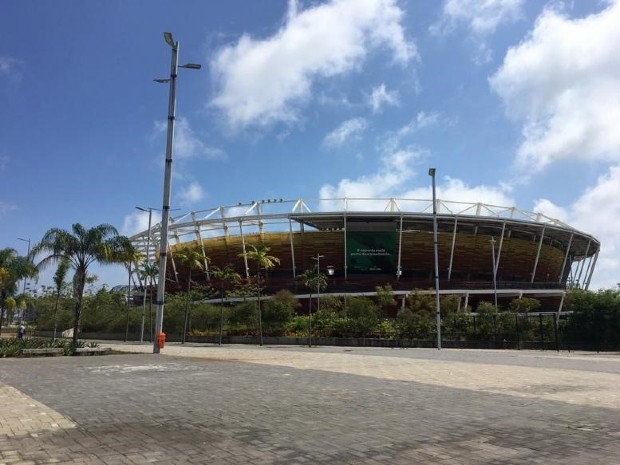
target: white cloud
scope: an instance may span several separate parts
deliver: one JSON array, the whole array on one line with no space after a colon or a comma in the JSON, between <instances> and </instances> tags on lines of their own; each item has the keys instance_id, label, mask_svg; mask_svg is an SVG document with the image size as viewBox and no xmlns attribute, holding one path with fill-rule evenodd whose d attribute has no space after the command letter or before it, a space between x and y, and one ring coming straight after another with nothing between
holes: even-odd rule
<instances>
[{"instance_id":1,"label":"white cloud","mask_svg":"<svg viewBox=\"0 0 620 465\"><path fill-rule=\"evenodd\" d=\"M423 112L418 112L409 122L395 131L387 134L385 139L382 143L384 153L385 152L394 151L401 143L404 138L421 130L435 126L439 124L451 124L451 122L443 120L440 114L436 112L429 113Z\"/></svg>"},{"instance_id":2,"label":"white cloud","mask_svg":"<svg viewBox=\"0 0 620 465\"><path fill-rule=\"evenodd\" d=\"M478 64L490 63L493 55L486 42L487 36L495 32L500 25L517 21L522 15L523 0L445 0L442 13L442 19L430 28L431 33L442 35L453 33L460 24L469 30L468 41L474 45L473 60Z\"/></svg>"},{"instance_id":3,"label":"white cloud","mask_svg":"<svg viewBox=\"0 0 620 465\"><path fill-rule=\"evenodd\" d=\"M207 159L222 158L226 155L222 150L208 146L197 137L186 118L178 118L175 127L175 137L174 141L175 145L175 154L180 158L202 157Z\"/></svg>"},{"instance_id":4,"label":"white cloud","mask_svg":"<svg viewBox=\"0 0 620 465\"><path fill-rule=\"evenodd\" d=\"M17 60L9 57L4 56L0 56L0 74L3 74L8 75L12 72L14 71L15 65L21 63Z\"/></svg>"},{"instance_id":5,"label":"white cloud","mask_svg":"<svg viewBox=\"0 0 620 465\"><path fill-rule=\"evenodd\" d=\"M4 202L0 200L0 218L2 218L7 212L18 209L18 208L14 205Z\"/></svg>"},{"instance_id":6,"label":"white cloud","mask_svg":"<svg viewBox=\"0 0 620 465\"><path fill-rule=\"evenodd\" d=\"M476 203L480 202L490 205L510 207L515 206L515 201L509 194L504 186L489 186L483 185L471 187L461 180L446 176L443 184L439 184L436 189L438 199L457 202Z\"/></svg>"},{"instance_id":7,"label":"white cloud","mask_svg":"<svg viewBox=\"0 0 620 465\"><path fill-rule=\"evenodd\" d=\"M347 179L342 179L337 186L325 185L320 188L319 196L324 199L349 197L364 198L380 198L391 197L407 183L413 176L414 172L412 168L413 161L423 155L423 152L413 149L402 149L381 158L381 165L377 173L360 177L355 180Z\"/></svg>"},{"instance_id":8,"label":"white cloud","mask_svg":"<svg viewBox=\"0 0 620 465\"><path fill-rule=\"evenodd\" d=\"M211 64L219 88L211 104L223 112L232 128L237 128L251 125L266 126L276 122L290 123L298 119L298 105L311 98L312 85L316 79L341 75L360 68L370 51L382 48L390 49L394 61L405 65L417 56L415 46L406 40L401 21L403 13L394 0L332 0L326 3L300 11L296 2L290 2L287 19L282 28L271 37L262 40L243 35L236 44L224 47L218 51Z\"/></svg>"},{"instance_id":9,"label":"white cloud","mask_svg":"<svg viewBox=\"0 0 620 465\"><path fill-rule=\"evenodd\" d=\"M120 232L126 236L131 236L140 232L148 229L149 221L149 213L138 210L136 210L124 217L123 225ZM161 212L153 209L151 217L151 227L161 221Z\"/></svg>"},{"instance_id":10,"label":"white cloud","mask_svg":"<svg viewBox=\"0 0 620 465\"><path fill-rule=\"evenodd\" d=\"M362 134L368 126L368 122L363 118L354 118L345 121L338 127L324 137L323 144L328 147L338 147L342 146L348 142L351 141L359 140Z\"/></svg>"},{"instance_id":11,"label":"white cloud","mask_svg":"<svg viewBox=\"0 0 620 465\"><path fill-rule=\"evenodd\" d=\"M614 1L599 13L580 19L570 19L555 11L546 10L539 17L533 30L525 41L507 52L502 66L490 79L491 86L505 102L508 114L523 125L523 141L517 152L517 165L526 170L539 170L556 161L570 159L616 161L620 159L620 58L616 47L620 40L620 1Z\"/></svg>"},{"instance_id":12,"label":"white cloud","mask_svg":"<svg viewBox=\"0 0 620 465\"><path fill-rule=\"evenodd\" d=\"M204 197L204 192L202 186L196 182L192 182L183 188L179 194L182 202L186 204L190 204L195 203L201 201Z\"/></svg>"},{"instance_id":13,"label":"white cloud","mask_svg":"<svg viewBox=\"0 0 620 465\"><path fill-rule=\"evenodd\" d=\"M601 247L590 289L607 288L615 288L620 279L620 245L617 240L620 235L620 164L611 167L607 173L598 179L596 185L583 192L575 202L566 207L557 206L551 201L544 199L538 201L535 208L551 217L557 216L572 226L584 232L592 235L601 242Z\"/></svg>"},{"instance_id":14,"label":"white cloud","mask_svg":"<svg viewBox=\"0 0 620 465\"><path fill-rule=\"evenodd\" d=\"M432 32L443 33L449 33L460 23L464 24L473 33L477 35L482 36L492 33L496 30L499 25L508 22L513 22L520 18L522 14L522 10L523 0L445 0L443 8L443 16L442 21L431 28Z\"/></svg>"},{"instance_id":15,"label":"white cloud","mask_svg":"<svg viewBox=\"0 0 620 465\"><path fill-rule=\"evenodd\" d=\"M182 160L197 157L208 159L218 159L225 158L226 154L223 150L213 147L208 146L198 137L186 118L182 117L176 119L174 130L174 157ZM158 135L164 134L167 130L167 123L164 121L156 121L154 124L155 133Z\"/></svg>"},{"instance_id":16,"label":"white cloud","mask_svg":"<svg viewBox=\"0 0 620 465\"><path fill-rule=\"evenodd\" d=\"M391 92L387 91L385 84L381 84L373 89L371 94L368 98L369 105L370 105L374 113L379 112L384 105L398 106L399 102L398 96L398 92L396 91Z\"/></svg>"},{"instance_id":17,"label":"white cloud","mask_svg":"<svg viewBox=\"0 0 620 465\"><path fill-rule=\"evenodd\" d=\"M416 115L409 123L398 130L398 133L401 137L435 125L439 123L440 119L440 114L436 112L429 113L423 112L418 112Z\"/></svg>"},{"instance_id":18,"label":"white cloud","mask_svg":"<svg viewBox=\"0 0 620 465\"><path fill-rule=\"evenodd\" d=\"M328 199L356 198L365 200L354 203L357 209L372 209L381 208L377 202L370 199L386 199L390 198L420 200L432 205L432 185L425 168L417 181L423 185L413 188L409 187L419 173L413 168L419 161L427 156L427 153L419 149L410 148L396 151L381 158L381 165L376 173L362 176L356 179L343 179L335 186L327 184L321 187L319 194L323 208L334 207L334 203ZM459 212L470 206L458 203L484 203L490 205L509 207L516 206L513 199L510 195L510 189L505 186L469 186L461 180L446 176L438 179L436 187L437 199L446 202L448 208L454 212ZM424 205L414 202L410 205L402 204L402 208L423 208Z\"/></svg>"}]
</instances>

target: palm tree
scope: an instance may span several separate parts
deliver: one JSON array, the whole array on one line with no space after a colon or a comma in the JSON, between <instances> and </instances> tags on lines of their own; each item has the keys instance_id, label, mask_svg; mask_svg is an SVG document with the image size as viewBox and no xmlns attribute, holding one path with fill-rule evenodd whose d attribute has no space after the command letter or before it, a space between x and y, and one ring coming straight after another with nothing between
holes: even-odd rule
<instances>
[{"instance_id":1,"label":"palm tree","mask_svg":"<svg viewBox=\"0 0 620 465\"><path fill-rule=\"evenodd\" d=\"M318 268L309 268L302 274L298 276L302 281L305 287L309 289L310 293L308 307L308 346L311 347L312 316L312 292L317 289L317 311L318 307L319 291L325 289L327 286L327 277L319 271Z\"/></svg>"},{"instance_id":2,"label":"palm tree","mask_svg":"<svg viewBox=\"0 0 620 465\"><path fill-rule=\"evenodd\" d=\"M125 341L127 342L128 338L129 322L129 313L133 276L137 269L137 265L143 257L143 255L127 238L127 243L123 245L122 261L128 273L127 303L126 312L126 326Z\"/></svg>"},{"instance_id":3,"label":"palm tree","mask_svg":"<svg viewBox=\"0 0 620 465\"><path fill-rule=\"evenodd\" d=\"M181 262L187 264L189 271L186 294L185 310L185 314L182 339L182 343L184 344L186 340L186 336L189 317L189 302L193 269L199 269L203 271L205 258L197 245L192 247L186 247L179 250L176 254Z\"/></svg>"},{"instance_id":4,"label":"palm tree","mask_svg":"<svg viewBox=\"0 0 620 465\"><path fill-rule=\"evenodd\" d=\"M225 281L234 283L239 282L240 276L234 269L231 265L227 265L223 268L213 267L212 270L212 275L215 279L220 281L220 295L221 299L220 312L219 340L219 345L222 346L223 321L224 289L224 285Z\"/></svg>"},{"instance_id":5,"label":"palm tree","mask_svg":"<svg viewBox=\"0 0 620 465\"><path fill-rule=\"evenodd\" d=\"M257 286L257 300L259 323L259 345L263 346L262 321L262 317L260 301L260 277L262 269L267 270L274 268L280 262L279 258L266 254L271 249L261 244L259 246L249 245L252 250L239 254L249 260L256 262L257 266L256 280Z\"/></svg>"},{"instance_id":6,"label":"palm tree","mask_svg":"<svg viewBox=\"0 0 620 465\"><path fill-rule=\"evenodd\" d=\"M11 248L0 249L0 336L4 319L5 302L7 298L16 294L18 287L18 282L22 279L37 276L37 271L29 257L19 256L16 250Z\"/></svg>"},{"instance_id":7,"label":"palm tree","mask_svg":"<svg viewBox=\"0 0 620 465\"><path fill-rule=\"evenodd\" d=\"M56 299L54 313L54 327L53 340L56 341L57 327L57 314L61 292L64 284L64 281L69 270L71 265L69 261L63 258L60 262L54 275L53 280L56 287Z\"/></svg>"},{"instance_id":8,"label":"palm tree","mask_svg":"<svg viewBox=\"0 0 620 465\"><path fill-rule=\"evenodd\" d=\"M32 250L32 257L42 253L47 254L37 265L37 269L43 269L51 264L67 259L75 272L73 280L73 292L76 299L74 311L73 340L73 347L77 346L79 328L83 306L84 290L89 277L89 267L94 263L108 264L121 263L128 238L119 235L116 228L108 224L102 224L88 229L76 222L69 231L58 228L51 228L44 235L40 243L35 245Z\"/></svg>"},{"instance_id":9,"label":"palm tree","mask_svg":"<svg viewBox=\"0 0 620 465\"><path fill-rule=\"evenodd\" d=\"M140 277L144 282L144 293L142 314L141 331L140 342L143 342L144 336L145 317L146 309L146 297L148 291L149 299L149 341L151 341L152 329L152 318L153 282L159 273L159 268L157 263L152 263L144 262L138 271ZM149 284L147 285L147 279Z\"/></svg>"}]
</instances>

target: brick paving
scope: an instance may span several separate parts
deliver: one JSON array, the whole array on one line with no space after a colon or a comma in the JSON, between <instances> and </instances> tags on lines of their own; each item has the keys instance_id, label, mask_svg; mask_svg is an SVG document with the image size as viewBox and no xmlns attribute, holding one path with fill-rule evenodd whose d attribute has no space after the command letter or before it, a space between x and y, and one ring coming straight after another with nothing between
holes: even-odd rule
<instances>
[{"instance_id":1,"label":"brick paving","mask_svg":"<svg viewBox=\"0 0 620 465\"><path fill-rule=\"evenodd\" d=\"M169 345L159 355L150 354L149 344L103 344L128 353L106 356L0 359L0 464L361 464L453 464L474 465L543 464L620 464L620 355L533 352L408 349L335 348Z\"/></svg>"}]
</instances>

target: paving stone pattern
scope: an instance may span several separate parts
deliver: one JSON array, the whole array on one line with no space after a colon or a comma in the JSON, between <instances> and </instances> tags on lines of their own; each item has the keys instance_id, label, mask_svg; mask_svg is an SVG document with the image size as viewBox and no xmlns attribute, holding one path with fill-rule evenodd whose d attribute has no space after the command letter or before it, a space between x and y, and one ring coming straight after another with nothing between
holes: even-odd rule
<instances>
[{"instance_id":1,"label":"paving stone pattern","mask_svg":"<svg viewBox=\"0 0 620 465\"><path fill-rule=\"evenodd\" d=\"M0 359L0 464L380 464L447 464L496 465L520 464L617 465L620 461L620 356L510 352L407 349L281 348L216 347L168 345L160 355L149 354L149 345L117 345L112 347L141 353L85 357Z\"/></svg>"}]
</instances>

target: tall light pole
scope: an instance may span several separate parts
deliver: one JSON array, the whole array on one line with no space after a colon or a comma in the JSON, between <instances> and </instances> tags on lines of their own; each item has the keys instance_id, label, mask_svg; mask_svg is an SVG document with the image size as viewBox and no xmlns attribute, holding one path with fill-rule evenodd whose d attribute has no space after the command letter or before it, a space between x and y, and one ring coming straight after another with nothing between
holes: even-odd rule
<instances>
[{"instance_id":1,"label":"tall light pole","mask_svg":"<svg viewBox=\"0 0 620 465\"><path fill-rule=\"evenodd\" d=\"M437 349L441 349L441 317L439 291L439 274L438 251L438 237L437 222L436 199L436 185L435 180L436 168L430 168L428 173L432 178L432 199L433 229L434 260L435 289L436 311L436 322L437 344Z\"/></svg>"},{"instance_id":2,"label":"tall light pole","mask_svg":"<svg viewBox=\"0 0 620 465\"><path fill-rule=\"evenodd\" d=\"M172 168L174 133L175 111L176 100L175 97L177 72L178 68L200 69L201 65L192 63L178 66L179 41L174 41L171 32L164 32L164 38L166 42L171 48L171 65L170 78L164 79L156 79L155 81L161 83L169 83L169 97L166 154L164 177L162 212L160 239L159 274L157 290L157 308L155 326L155 336L153 347L153 353L159 353L160 349L158 343L159 336L162 331L163 323L165 284L167 258L168 238L168 228L170 208L171 180Z\"/></svg>"},{"instance_id":3,"label":"tall light pole","mask_svg":"<svg viewBox=\"0 0 620 465\"><path fill-rule=\"evenodd\" d=\"M27 239L18 237L17 239L24 242L27 242L28 245L27 250L27 256L29 260L30 258L31 242L30 238ZM25 294L26 288L27 280L28 279L24 278L23 287L23 294Z\"/></svg>"}]
</instances>

